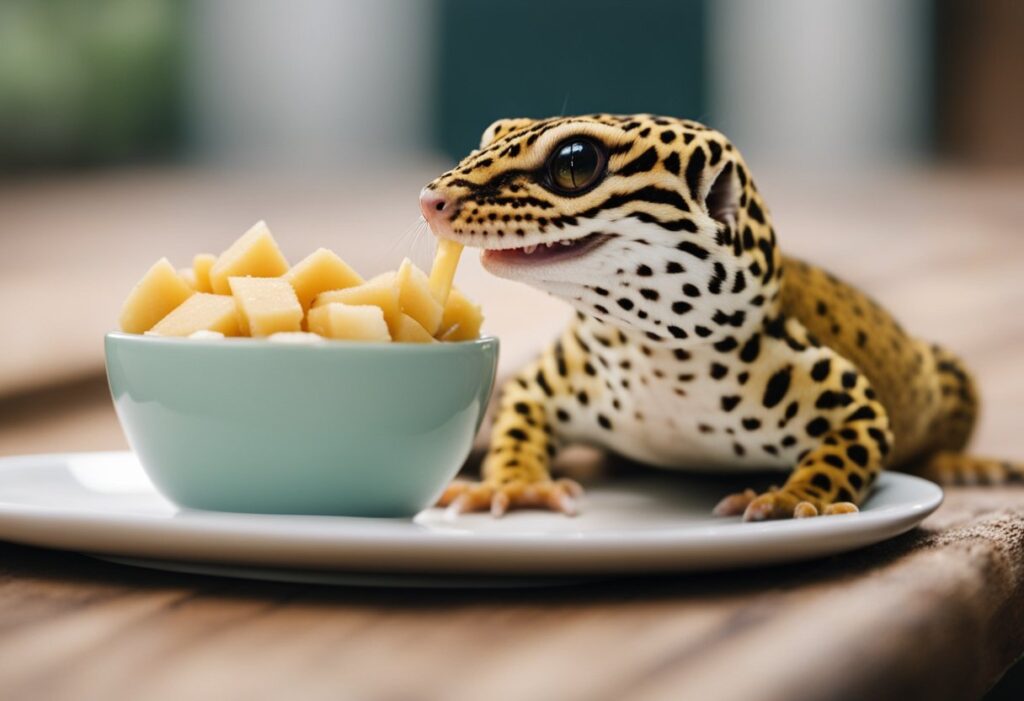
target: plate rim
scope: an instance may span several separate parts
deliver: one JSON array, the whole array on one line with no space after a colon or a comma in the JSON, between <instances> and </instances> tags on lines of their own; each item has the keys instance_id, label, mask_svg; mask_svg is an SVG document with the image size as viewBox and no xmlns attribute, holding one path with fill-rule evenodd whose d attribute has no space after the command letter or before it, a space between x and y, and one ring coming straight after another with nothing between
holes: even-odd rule
<instances>
[{"instance_id":1,"label":"plate rim","mask_svg":"<svg viewBox=\"0 0 1024 701\"><path fill-rule=\"evenodd\" d=\"M720 524L694 524L614 532L554 533L473 533L422 528L388 532L377 530L343 528L345 521L394 523L396 519L196 512L196 518L174 520L164 515L94 511L12 503L0 498L0 539L40 546L135 557L168 559L168 554L203 550L217 561L296 567L296 558L257 556L262 552L291 547L303 550L333 549L362 558L372 565L349 562L357 571L382 564L382 558L397 558L416 551L407 571L452 571L451 557L474 555L493 549L541 558L540 571L584 572L580 567L596 557L650 560L685 552L701 552L714 555L714 548L744 549L762 545L770 549L786 544L801 552L836 553L871 544L908 531L941 506L944 496L941 488L927 479L891 471L880 476L878 484L894 482L912 485L922 493L912 504L893 505L833 519L793 520L744 523L734 518ZM128 457L132 451L85 451L0 457L0 473L38 465L62 463L75 455ZM751 565L802 559L798 556L750 560ZM84 546L87 540L105 540L107 546ZM199 554L184 557L190 561L214 561ZM624 571L621 564L613 566L591 571ZM430 557L448 557L444 562L430 566ZM123 542L124 531L130 531L134 544ZM476 571L495 572L494 563ZM521 572L521 568L503 568L507 572ZM680 569L667 562L666 571ZM233 556L226 548L239 550ZM411 519L400 519L412 527ZM706 569L725 569L717 565Z\"/></svg>"}]
</instances>

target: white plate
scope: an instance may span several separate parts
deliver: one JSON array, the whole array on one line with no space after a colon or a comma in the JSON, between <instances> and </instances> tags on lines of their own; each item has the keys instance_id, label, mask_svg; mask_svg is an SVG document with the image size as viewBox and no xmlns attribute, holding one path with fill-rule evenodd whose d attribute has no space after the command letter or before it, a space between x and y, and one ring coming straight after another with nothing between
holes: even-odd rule
<instances>
[{"instance_id":1,"label":"white plate","mask_svg":"<svg viewBox=\"0 0 1024 701\"><path fill-rule=\"evenodd\" d=\"M734 568L802 560L843 552L887 539L911 529L940 505L943 492L931 482L899 473L884 473L860 514L751 524L709 517L711 507L727 491L747 486L742 477L724 481L670 474L590 484L581 515L574 518L543 512L516 511L496 520L485 514L469 514L448 522L439 509L427 510L411 520L239 514L179 510L156 493L131 453L82 453L0 458L0 539L31 545L79 551L137 565L212 574L298 581L396 585L458 585L550 583L552 578Z\"/></svg>"}]
</instances>

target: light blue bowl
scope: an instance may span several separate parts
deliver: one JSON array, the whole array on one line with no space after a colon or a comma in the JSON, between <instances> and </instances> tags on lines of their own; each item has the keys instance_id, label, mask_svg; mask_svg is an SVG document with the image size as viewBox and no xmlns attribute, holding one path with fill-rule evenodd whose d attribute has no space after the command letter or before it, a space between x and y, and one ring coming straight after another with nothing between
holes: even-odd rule
<instances>
[{"instance_id":1,"label":"light blue bowl","mask_svg":"<svg viewBox=\"0 0 1024 701\"><path fill-rule=\"evenodd\" d=\"M258 339L193 340L111 333L105 339L108 378L116 410L128 440L157 489L178 506L200 509L260 513L409 517L433 503L468 456L492 390L498 355L498 339L428 345L364 343L333 341L315 345L280 344Z\"/></svg>"}]
</instances>

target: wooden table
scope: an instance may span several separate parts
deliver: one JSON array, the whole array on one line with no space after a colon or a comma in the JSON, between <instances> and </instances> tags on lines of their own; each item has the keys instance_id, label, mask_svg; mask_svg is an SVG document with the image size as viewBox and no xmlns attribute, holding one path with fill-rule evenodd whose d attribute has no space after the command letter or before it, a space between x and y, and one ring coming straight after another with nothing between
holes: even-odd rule
<instances>
[{"instance_id":1,"label":"wooden table","mask_svg":"<svg viewBox=\"0 0 1024 701\"><path fill-rule=\"evenodd\" d=\"M634 578L559 589L496 591L366 590L252 582L145 571L62 553L0 543L0 698L5 699L429 699L825 699L974 698L988 688L1024 650L1024 486L949 489L945 505L920 528L897 539L851 554L804 564L723 574ZM827 264L880 297L915 330L961 351L978 375L986 408L975 446L979 452L1024 460L1024 301L1021 181L932 173L859 181L856 187L779 177L763 179L786 249ZM0 399L0 454L123 447L102 378L86 371L79 380Z\"/></svg>"}]
</instances>

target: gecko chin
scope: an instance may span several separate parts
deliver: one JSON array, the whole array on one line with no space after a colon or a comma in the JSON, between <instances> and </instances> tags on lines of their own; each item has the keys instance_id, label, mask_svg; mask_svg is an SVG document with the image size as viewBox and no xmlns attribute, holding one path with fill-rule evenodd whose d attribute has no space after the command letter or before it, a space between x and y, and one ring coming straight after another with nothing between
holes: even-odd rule
<instances>
[{"instance_id":1,"label":"gecko chin","mask_svg":"<svg viewBox=\"0 0 1024 701\"><path fill-rule=\"evenodd\" d=\"M484 268L493 273L510 272L570 262L587 256L607 243L613 237L607 234L596 232L579 238L548 242L521 247L494 249L484 249L481 254L481 261Z\"/></svg>"}]
</instances>

